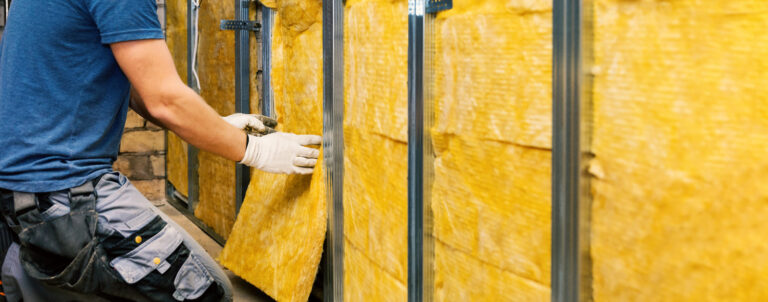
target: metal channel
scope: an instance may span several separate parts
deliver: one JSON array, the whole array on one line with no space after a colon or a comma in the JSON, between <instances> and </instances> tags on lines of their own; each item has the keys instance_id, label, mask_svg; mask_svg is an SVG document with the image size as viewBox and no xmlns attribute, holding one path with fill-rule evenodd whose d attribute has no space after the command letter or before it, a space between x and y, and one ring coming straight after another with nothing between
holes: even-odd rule
<instances>
[{"instance_id":1,"label":"metal channel","mask_svg":"<svg viewBox=\"0 0 768 302\"><path fill-rule=\"evenodd\" d=\"M569 301L579 301L583 260L580 250L580 240L588 238L581 238L580 225L580 193L581 156L580 141L581 127L582 65L581 41L582 27L582 2L571 0L554 0L553 5L553 109L552 174L552 246L551 272L552 301L562 302Z\"/></svg>"},{"instance_id":2,"label":"metal channel","mask_svg":"<svg viewBox=\"0 0 768 302\"><path fill-rule=\"evenodd\" d=\"M235 108L237 113L250 113L250 30L239 29L235 31ZM250 168L242 164L236 163L236 182L235 211L236 215L240 211L250 179ZM250 0L234 0L235 4L235 19L239 21L249 21L249 12Z\"/></svg>"},{"instance_id":3,"label":"metal channel","mask_svg":"<svg viewBox=\"0 0 768 302\"><path fill-rule=\"evenodd\" d=\"M193 48L195 50L195 37L197 33L197 25L194 21L198 15L198 11L192 0L187 0L187 85L199 93L201 87L197 87L197 81L193 79L196 77L195 70L195 61ZM198 169L199 165L198 158L198 149L190 144L187 144L188 187L187 206L188 211L193 212L199 200L199 186Z\"/></svg>"},{"instance_id":4,"label":"metal channel","mask_svg":"<svg viewBox=\"0 0 768 302\"><path fill-rule=\"evenodd\" d=\"M344 270L343 264L344 256L343 211L344 144L343 131L344 89L343 81L344 69L343 46L343 0L328 0L323 2L323 138L324 157L326 173L326 185L328 209L327 255L323 289L325 301L343 301L343 292Z\"/></svg>"},{"instance_id":5,"label":"metal channel","mask_svg":"<svg viewBox=\"0 0 768 302\"><path fill-rule=\"evenodd\" d=\"M434 13L425 13L428 3L424 0L409 0L408 92L408 259L408 300L412 302L419 301L432 301L432 294L434 290L434 240L432 236L431 185L432 187L434 153L429 132L434 118L433 112L434 68L433 56L434 52Z\"/></svg>"},{"instance_id":6,"label":"metal channel","mask_svg":"<svg viewBox=\"0 0 768 302\"><path fill-rule=\"evenodd\" d=\"M274 97L271 82L271 76L272 58L271 54L272 46L272 36L275 11L272 9L262 5L262 31L261 33L262 37L261 41L262 49L261 55L262 65L262 93L261 114L270 117L275 117L274 108Z\"/></svg>"}]
</instances>

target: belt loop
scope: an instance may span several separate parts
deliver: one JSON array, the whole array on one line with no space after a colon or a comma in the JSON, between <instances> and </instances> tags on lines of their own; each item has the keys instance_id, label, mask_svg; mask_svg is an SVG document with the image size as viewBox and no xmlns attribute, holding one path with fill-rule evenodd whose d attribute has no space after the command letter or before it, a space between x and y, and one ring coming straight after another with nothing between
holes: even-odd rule
<instances>
[{"instance_id":1,"label":"belt loop","mask_svg":"<svg viewBox=\"0 0 768 302\"><path fill-rule=\"evenodd\" d=\"M69 189L70 209L71 211L82 210L94 210L97 199L97 196L95 188L97 184L103 176L100 176L88 181L83 184L79 186L75 187Z\"/></svg>"}]
</instances>

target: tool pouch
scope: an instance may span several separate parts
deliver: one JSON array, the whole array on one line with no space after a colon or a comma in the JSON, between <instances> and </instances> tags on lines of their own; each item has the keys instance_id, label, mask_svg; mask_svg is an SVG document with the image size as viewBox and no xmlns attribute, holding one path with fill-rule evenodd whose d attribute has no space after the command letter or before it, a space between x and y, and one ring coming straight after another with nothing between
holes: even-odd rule
<instances>
[{"instance_id":1,"label":"tool pouch","mask_svg":"<svg viewBox=\"0 0 768 302\"><path fill-rule=\"evenodd\" d=\"M107 292L117 284L123 283L110 266L105 252L99 243L96 234L98 215L95 209L96 198L92 181L86 184L70 189L70 212L62 216L49 218L45 214L45 210L40 207L41 202L36 194L14 192L13 210L7 208L3 211L7 222L17 234L21 244L20 255L20 263L30 277L40 280L49 285L84 293Z\"/></svg>"}]
</instances>

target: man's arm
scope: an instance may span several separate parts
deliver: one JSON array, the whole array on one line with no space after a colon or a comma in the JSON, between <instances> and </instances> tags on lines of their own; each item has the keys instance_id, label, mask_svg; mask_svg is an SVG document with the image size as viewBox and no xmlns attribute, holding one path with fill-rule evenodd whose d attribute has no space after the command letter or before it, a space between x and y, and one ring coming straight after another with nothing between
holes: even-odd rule
<instances>
[{"instance_id":1,"label":"man's arm","mask_svg":"<svg viewBox=\"0 0 768 302\"><path fill-rule=\"evenodd\" d=\"M217 154L234 161L242 161L246 148L246 136L243 131L225 122L198 94L183 83L177 73L165 41L161 40L138 40L111 44L111 48L118 63L134 87L138 97L132 99L132 108L151 121L174 132L186 141L203 150Z\"/></svg>"}]
</instances>

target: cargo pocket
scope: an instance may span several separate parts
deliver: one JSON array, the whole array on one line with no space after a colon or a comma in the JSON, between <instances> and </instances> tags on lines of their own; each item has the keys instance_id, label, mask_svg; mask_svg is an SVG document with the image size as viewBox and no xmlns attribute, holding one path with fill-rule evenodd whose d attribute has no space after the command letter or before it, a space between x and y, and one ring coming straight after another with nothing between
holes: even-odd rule
<instances>
[{"instance_id":1,"label":"cargo pocket","mask_svg":"<svg viewBox=\"0 0 768 302\"><path fill-rule=\"evenodd\" d=\"M137 231L126 237L117 232L104 239L102 244L111 260L110 264L123 280L135 288L152 301L220 301L224 290L219 286L210 286L214 283L212 276L183 243L182 234L174 227L167 224L160 216L155 216L151 221ZM142 219L135 220L143 225Z\"/></svg>"},{"instance_id":2,"label":"cargo pocket","mask_svg":"<svg viewBox=\"0 0 768 302\"><path fill-rule=\"evenodd\" d=\"M150 223L150 229L162 226L161 230L150 237L150 233L144 236L138 235L126 238L127 243L134 243L139 245L124 254L113 259L110 264L128 284L134 284L148 275L155 270L165 272L170 265L166 260L181 244L183 240L182 236L179 231L164 222L158 217L159 221ZM122 244L109 250L112 253L121 253L120 249L125 249L133 246Z\"/></svg>"},{"instance_id":3,"label":"cargo pocket","mask_svg":"<svg viewBox=\"0 0 768 302\"><path fill-rule=\"evenodd\" d=\"M201 264L196 255L191 254L183 264L176 275L174 281L175 290L172 297L178 301L192 300L200 298L212 284L214 280L205 267Z\"/></svg>"}]
</instances>

